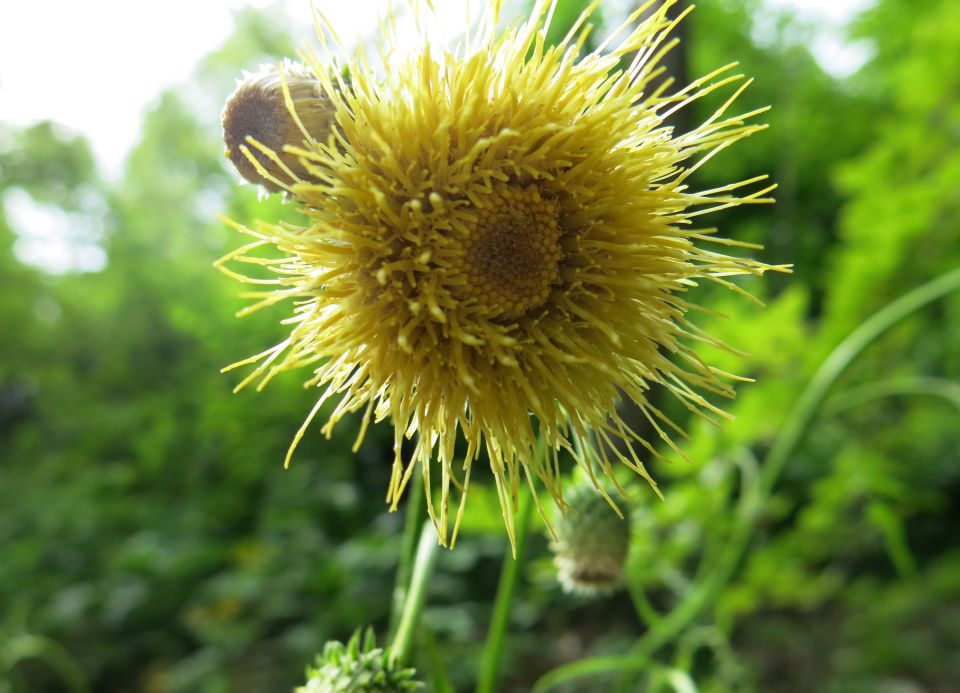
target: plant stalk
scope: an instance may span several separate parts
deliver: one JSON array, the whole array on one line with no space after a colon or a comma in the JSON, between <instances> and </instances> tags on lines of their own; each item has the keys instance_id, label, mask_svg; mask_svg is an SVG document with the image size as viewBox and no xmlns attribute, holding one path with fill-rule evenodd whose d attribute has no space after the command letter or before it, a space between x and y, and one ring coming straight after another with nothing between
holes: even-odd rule
<instances>
[{"instance_id":1,"label":"plant stalk","mask_svg":"<svg viewBox=\"0 0 960 693\"><path fill-rule=\"evenodd\" d=\"M425 600L427 582L436 554L438 542L432 523L424 522L422 528L413 566L411 581L405 597L402 615L390 648L391 658L397 663L403 665L408 663L416 625Z\"/></svg>"},{"instance_id":2,"label":"plant stalk","mask_svg":"<svg viewBox=\"0 0 960 693\"><path fill-rule=\"evenodd\" d=\"M893 326L926 305L960 288L960 270L954 270L916 288L884 307L857 327L830 354L811 379L766 456L758 478L757 497L751 512L742 512L713 571L697 588L654 628L642 637L630 651L633 656L648 657L665 644L670 642L714 600L731 579L749 544L753 531L755 517L768 499L785 464L809 426L828 392L841 375L860 353Z\"/></svg>"},{"instance_id":3,"label":"plant stalk","mask_svg":"<svg viewBox=\"0 0 960 693\"><path fill-rule=\"evenodd\" d=\"M511 605L523 558L526 538L533 501L532 494L529 490L522 494L516 529L516 553L515 558L508 547L505 555L488 633L484 647L476 692L481 693L494 693L510 612Z\"/></svg>"},{"instance_id":4,"label":"plant stalk","mask_svg":"<svg viewBox=\"0 0 960 693\"><path fill-rule=\"evenodd\" d=\"M417 543L417 530L421 523L420 519L424 511L424 493L423 484L416 479L408 493L407 506L397 571L392 598L389 632L391 638L396 634L403 611L411 578Z\"/></svg>"},{"instance_id":5,"label":"plant stalk","mask_svg":"<svg viewBox=\"0 0 960 693\"><path fill-rule=\"evenodd\" d=\"M767 454L758 477L754 498L740 515L715 566L702 583L634 644L628 655L596 658L558 667L539 679L532 690L538 693L566 681L590 674L633 671L638 671L647 667L653 654L662 647L671 642L715 600L732 578L750 543L756 516L768 499L785 464L809 426L830 389L858 355L894 325L923 307L960 288L960 268L942 275L914 289L884 307L857 327L830 353L807 385Z\"/></svg>"}]
</instances>

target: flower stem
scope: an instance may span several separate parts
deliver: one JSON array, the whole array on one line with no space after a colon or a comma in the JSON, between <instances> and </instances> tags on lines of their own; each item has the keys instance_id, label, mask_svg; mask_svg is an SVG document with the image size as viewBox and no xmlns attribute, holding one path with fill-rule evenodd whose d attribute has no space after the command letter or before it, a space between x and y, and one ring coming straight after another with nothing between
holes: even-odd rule
<instances>
[{"instance_id":1,"label":"flower stem","mask_svg":"<svg viewBox=\"0 0 960 693\"><path fill-rule=\"evenodd\" d=\"M80 666L68 650L57 642L45 636L30 634L23 634L5 642L0 661L0 673L8 672L12 675L18 671L15 667L21 661L35 659L42 661L58 674L64 689L76 693L89 693L90 687ZM6 690L5 687L0 686L0 690Z\"/></svg>"},{"instance_id":2,"label":"flower stem","mask_svg":"<svg viewBox=\"0 0 960 693\"><path fill-rule=\"evenodd\" d=\"M521 498L516 529L516 553L514 557L508 547L505 555L488 633L484 647L476 693L494 693L509 617L511 604L524 554L524 549L531 510L534 504L531 491L526 491Z\"/></svg>"},{"instance_id":3,"label":"flower stem","mask_svg":"<svg viewBox=\"0 0 960 693\"><path fill-rule=\"evenodd\" d=\"M626 587L638 617L648 629L660 621L661 617L649 601L641 585L637 584L633 581L628 581Z\"/></svg>"},{"instance_id":4,"label":"flower stem","mask_svg":"<svg viewBox=\"0 0 960 693\"><path fill-rule=\"evenodd\" d=\"M904 376L878 381L851 388L830 398L825 407L827 414L835 414L887 397L918 395L942 398L960 410L960 384L943 378L916 376Z\"/></svg>"},{"instance_id":5,"label":"flower stem","mask_svg":"<svg viewBox=\"0 0 960 693\"><path fill-rule=\"evenodd\" d=\"M422 484L415 481L408 493L407 508L400 550L399 561L392 598L389 633L395 635L400 622L410 582L417 542L417 530L421 523L420 518L422 517L424 492Z\"/></svg>"},{"instance_id":6,"label":"flower stem","mask_svg":"<svg viewBox=\"0 0 960 693\"><path fill-rule=\"evenodd\" d=\"M894 325L926 305L960 288L960 268L942 275L916 288L884 307L853 330L830 354L816 372L802 393L766 456L750 500L746 498L722 553L706 578L667 615L639 639L625 656L598 657L558 667L537 680L533 690L537 693L582 676L602 673L640 671L649 666L652 655L663 646L675 640L700 613L713 603L732 578L750 543L756 515L767 501L784 466L813 419L829 390L854 359L867 347Z\"/></svg>"},{"instance_id":7,"label":"flower stem","mask_svg":"<svg viewBox=\"0 0 960 693\"><path fill-rule=\"evenodd\" d=\"M666 617L640 639L631 650L631 656L644 659L672 640L710 604L714 601L732 577L750 542L757 513L769 497L784 466L808 427L829 390L854 359L867 347L894 325L924 306L960 288L960 270L954 270L921 285L884 307L857 327L833 350L814 375L803 392L766 456L758 478L756 499L749 511L741 514L714 569L701 584Z\"/></svg>"},{"instance_id":8,"label":"flower stem","mask_svg":"<svg viewBox=\"0 0 960 693\"><path fill-rule=\"evenodd\" d=\"M422 630L422 637L427 656L431 669L431 680L430 690L434 693L456 693L450 679L443 661L442 653L436 642L436 639L428 627Z\"/></svg>"},{"instance_id":9,"label":"flower stem","mask_svg":"<svg viewBox=\"0 0 960 693\"><path fill-rule=\"evenodd\" d=\"M409 657L416 625L425 600L427 580L435 557L438 541L433 527L430 522L425 522L422 528L413 566L409 589L406 593L402 615L390 648L391 658L399 664L407 664Z\"/></svg>"}]
</instances>

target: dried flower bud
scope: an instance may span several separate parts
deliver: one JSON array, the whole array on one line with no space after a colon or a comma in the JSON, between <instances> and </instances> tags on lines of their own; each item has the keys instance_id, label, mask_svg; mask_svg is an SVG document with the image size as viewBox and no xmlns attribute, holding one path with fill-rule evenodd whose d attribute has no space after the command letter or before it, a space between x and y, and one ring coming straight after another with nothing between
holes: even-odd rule
<instances>
[{"instance_id":1,"label":"dried flower bud","mask_svg":"<svg viewBox=\"0 0 960 693\"><path fill-rule=\"evenodd\" d=\"M315 665L307 669L307 685L296 688L296 693L406 693L422 689L423 684L414 679L415 671L409 668L402 668L393 662L387 652L375 646L372 630L367 631L362 642L359 629L346 645L336 641L327 641L322 654L317 656Z\"/></svg>"},{"instance_id":2,"label":"dried flower bud","mask_svg":"<svg viewBox=\"0 0 960 693\"><path fill-rule=\"evenodd\" d=\"M625 507L623 519L619 516L604 497L592 486L584 484L573 488L566 497L570 506L556 525L556 541L551 547L554 551L559 581L566 591L581 594L591 595L611 592L621 583L630 543L631 526Z\"/></svg>"},{"instance_id":3,"label":"dried flower bud","mask_svg":"<svg viewBox=\"0 0 960 693\"><path fill-rule=\"evenodd\" d=\"M322 141L326 139L333 119L333 109L318 80L302 65L288 62L279 67L272 66L246 77L228 99L222 113L223 136L226 147L226 155L239 173L248 181L259 184L271 192L283 189L279 183L288 184L310 177L298 156L284 151L285 145L302 146L309 138ZM283 86L285 80L296 118L285 101ZM266 152L250 142L248 138L254 139L275 155L282 165ZM264 176L251 157L264 169L269 176Z\"/></svg>"}]
</instances>

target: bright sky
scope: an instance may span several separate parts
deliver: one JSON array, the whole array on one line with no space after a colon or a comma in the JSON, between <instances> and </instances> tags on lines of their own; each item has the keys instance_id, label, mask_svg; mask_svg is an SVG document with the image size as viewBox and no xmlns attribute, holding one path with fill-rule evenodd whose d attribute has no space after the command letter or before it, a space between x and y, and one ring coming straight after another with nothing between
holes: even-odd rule
<instances>
[{"instance_id":1,"label":"bright sky","mask_svg":"<svg viewBox=\"0 0 960 693\"><path fill-rule=\"evenodd\" d=\"M88 136L108 173L117 173L124 155L135 140L144 110L161 90L185 80L198 61L228 37L232 29L232 11L244 6L274 7L292 17L291 26L298 43L311 39L310 0L165 0L159 3L143 3L124 0L48 0L39 2L9 2L0 13L0 120L21 125L48 117ZM367 31L385 2L380 0L316 0L345 38ZM842 23L868 4L870 0L766 0L770 6L795 8L803 17L826 19L829 26ZM862 57L825 32L817 47L825 66L842 73L856 67ZM443 16L457 15L454 9L465 4L458 0L440 0Z\"/></svg>"},{"instance_id":2,"label":"bright sky","mask_svg":"<svg viewBox=\"0 0 960 693\"><path fill-rule=\"evenodd\" d=\"M313 34L310 0L165 0L156 4L125 0L49 0L18 2L10 1L0 11L0 120L18 126L49 118L89 138L104 173L110 177L120 176L124 156L137 137L143 115L162 90L185 81L199 60L229 37L233 27L232 13L241 6L270 7L290 18L290 30L298 44L310 41ZM54 239L64 237L55 228L77 220L66 220L56 211L30 207L28 196L5 200L16 228L30 227L33 241L25 237L16 249L21 258L52 271L97 268L104 260L93 243L72 260L53 248ZM335 26L344 41L370 35L375 29L374 18L381 14L387 0L314 0ZM800 16L826 27L840 27L872 0L765 0L769 7L794 9ZM836 29L823 29L810 45L825 68L839 75L855 71L867 56L864 47L845 45ZM434 0L446 38L456 36L466 4L461 0ZM629 0L610 0L611 5L626 6Z\"/></svg>"},{"instance_id":3,"label":"bright sky","mask_svg":"<svg viewBox=\"0 0 960 693\"><path fill-rule=\"evenodd\" d=\"M96 152L109 171L115 171L138 134L141 118L148 104L165 88L185 79L200 58L223 42L232 32L232 11L243 6L267 7L267 0L165 0L156 4L119 0L45 0L27 2L7 2L0 14L0 120L22 125L45 118L55 120L90 137ZM304 13L309 11L308 0L304 0Z\"/></svg>"}]
</instances>

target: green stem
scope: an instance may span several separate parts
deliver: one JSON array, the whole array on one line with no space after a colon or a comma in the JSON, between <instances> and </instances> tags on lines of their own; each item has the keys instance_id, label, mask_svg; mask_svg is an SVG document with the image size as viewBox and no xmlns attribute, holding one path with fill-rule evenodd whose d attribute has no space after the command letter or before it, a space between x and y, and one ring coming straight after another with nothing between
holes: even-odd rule
<instances>
[{"instance_id":1,"label":"green stem","mask_svg":"<svg viewBox=\"0 0 960 693\"><path fill-rule=\"evenodd\" d=\"M544 691L559 683L588 674L619 671L637 671L647 666L652 655L663 646L671 642L706 608L714 601L733 576L751 540L755 516L768 498L784 466L808 427L829 390L854 359L868 346L894 325L924 306L960 288L960 268L925 283L889 304L862 323L830 353L807 385L765 458L758 480L754 500L739 517L711 573L659 623L638 640L627 656L598 658L559 667L540 678L533 691Z\"/></svg>"},{"instance_id":2,"label":"green stem","mask_svg":"<svg viewBox=\"0 0 960 693\"><path fill-rule=\"evenodd\" d=\"M15 637L5 645L0 663L0 671L6 669L13 673L18 662L33 658L41 660L57 673L67 689L73 693L88 693L90 689L83 671L69 651L57 642L44 636L26 634Z\"/></svg>"},{"instance_id":3,"label":"green stem","mask_svg":"<svg viewBox=\"0 0 960 693\"><path fill-rule=\"evenodd\" d=\"M390 647L391 657L397 663L405 665L408 661L416 624L425 600L427 580L436 554L437 538L431 523L425 522L422 529L413 567L409 590L406 595L402 614L397 630Z\"/></svg>"},{"instance_id":4,"label":"green stem","mask_svg":"<svg viewBox=\"0 0 960 693\"><path fill-rule=\"evenodd\" d=\"M660 621L661 617L649 601L641 585L635 583L635 581L628 581L626 587L637 615L648 629Z\"/></svg>"},{"instance_id":5,"label":"green stem","mask_svg":"<svg viewBox=\"0 0 960 693\"><path fill-rule=\"evenodd\" d=\"M427 658L431 667L431 685L430 690L434 693L456 693L450 679L443 661L442 655L434 637L429 628L425 628L422 632L422 638L426 650Z\"/></svg>"},{"instance_id":6,"label":"green stem","mask_svg":"<svg viewBox=\"0 0 960 693\"><path fill-rule=\"evenodd\" d=\"M803 392L769 451L761 468L757 488L757 497L751 512L744 512L733 529L725 549L712 573L654 629L641 638L631 651L633 655L648 656L673 639L709 605L713 602L732 577L750 542L756 515L769 496L784 466L813 419L816 412L829 390L854 359L868 346L893 326L922 307L960 288L960 270L955 270L926 283L887 305L861 324L833 350L817 371Z\"/></svg>"},{"instance_id":7,"label":"green stem","mask_svg":"<svg viewBox=\"0 0 960 693\"><path fill-rule=\"evenodd\" d=\"M916 288L886 306L862 323L842 342L832 352L814 375L767 455L760 474L760 487L764 498L771 491L785 463L812 420L817 409L834 383L856 357L868 346L897 323L928 304L960 288L960 268L940 276Z\"/></svg>"},{"instance_id":8,"label":"green stem","mask_svg":"<svg viewBox=\"0 0 960 693\"><path fill-rule=\"evenodd\" d=\"M648 657L629 655L612 655L591 657L557 667L540 677L533 686L531 693L544 693L559 685L576 679L594 675L628 672L638 672L647 669L651 663Z\"/></svg>"},{"instance_id":9,"label":"green stem","mask_svg":"<svg viewBox=\"0 0 960 693\"><path fill-rule=\"evenodd\" d=\"M531 491L522 494L516 527L516 556L511 556L509 548L505 555L490 625L482 656L481 668L476 689L477 693L493 693L496 689L496 682L510 611L511 603L524 553L524 548L531 509L534 504Z\"/></svg>"},{"instance_id":10,"label":"green stem","mask_svg":"<svg viewBox=\"0 0 960 693\"><path fill-rule=\"evenodd\" d=\"M942 398L960 410L960 383L940 378L916 376L905 376L871 383L851 388L832 397L825 405L825 413L832 414L842 412L881 398L904 395L923 395Z\"/></svg>"},{"instance_id":11,"label":"green stem","mask_svg":"<svg viewBox=\"0 0 960 693\"><path fill-rule=\"evenodd\" d=\"M413 568L413 561L416 550L417 540L417 532L423 512L423 501L424 495L423 484L414 478L411 488L408 493L407 506L404 528L401 544L398 567L393 592L389 632L391 636L395 635L401 619Z\"/></svg>"}]
</instances>

